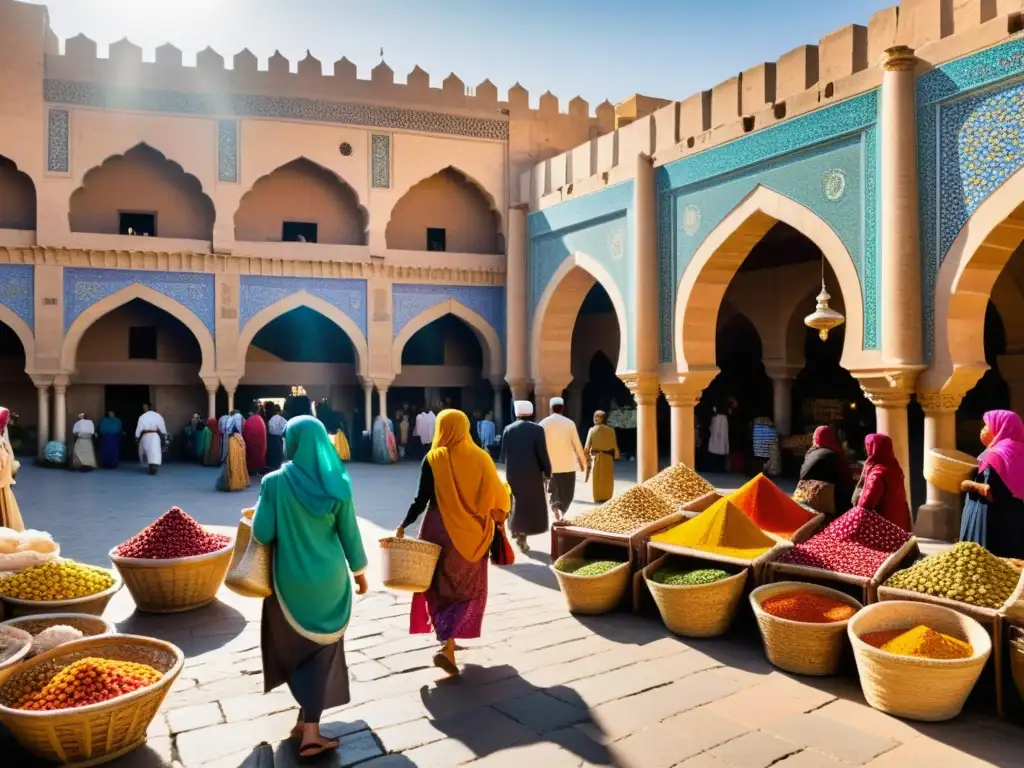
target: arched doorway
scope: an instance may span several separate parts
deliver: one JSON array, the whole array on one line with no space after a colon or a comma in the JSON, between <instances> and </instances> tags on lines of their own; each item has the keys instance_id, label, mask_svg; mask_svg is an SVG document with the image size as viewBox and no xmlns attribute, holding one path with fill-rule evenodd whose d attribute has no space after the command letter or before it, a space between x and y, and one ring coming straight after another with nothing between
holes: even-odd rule
<instances>
[{"instance_id":1,"label":"arched doorway","mask_svg":"<svg viewBox=\"0 0 1024 768\"><path fill-rule=\"evenodd\" d=\"M501 216L492 197L464 173L452 167L447 167L411 187L395 204L385 231L386 246L390 249L421 251L443 251L463 253L504 254L504 241Z\"/></svg>"},{"instance_id":2,"label":"arched doorway","mask_svg":"<svg viewBox=\"0 0 1024 768\"><path fill-rule=\"evenodd\" d=\"M37 204L35 186L31 178L25 173L19 170L17 165L12 160L0 155L0 229L27 230L36 230Z\"/></svg>"},{"instance_id":3,"label":"arched doorway","mask_svg":"<svg viewBox=\"0 0 1024 768\"><path fill-rule=\"evenodd\" d=\"M122 458L131 459L137 456L134 437L135 424L148 403L164 418L172 442L169 457L180 456L180 433L195 414L203 414L207 407L207 397L201 374L204 364L204 343L212 347L212 339L200 339L182 319L183 306L173 313L167 309L176 309L173 302L166 308L137 297L122 302L91 320L84 328L80 323L85 313L71 325L65 341L65 360L71 373L66 398L67 435L80 412L97 422L108 411L113 411L123 422L127 435L122 442Z\"/></svg>"},{"instance_id":4,"label":"arched doorway","mask_svg":"<svg viewBox=\"0 0 1024 768\"><path fill-rule=\"evenodd\" d=\"M9 424L8 432L15 454L31 455L37 448L39 419L37 394L34 383L26 372L29 353L20 334L0 316L0 405L16 415Z\"/></svg>"}]
</instances>

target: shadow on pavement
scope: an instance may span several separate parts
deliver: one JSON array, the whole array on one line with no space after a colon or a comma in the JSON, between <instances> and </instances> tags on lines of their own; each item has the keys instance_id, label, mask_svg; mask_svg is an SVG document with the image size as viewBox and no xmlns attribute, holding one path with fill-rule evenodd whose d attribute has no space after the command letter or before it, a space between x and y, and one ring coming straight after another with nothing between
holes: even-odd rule
<instances>
[{"instance_id":1,"label":"shadow on pavement","mask_svg":"<svg viewBox=\"0 0 1024 768\"><path fill-rule=\"evenodd\" d=\"M153 637L177 645L187 657L194 657L221 648L242 634L249 624L243 614L235 608L221 601L216 601L206 606L180 615L158 614L149 614L138 611L116 624L118 633Z\"/></svg>"},{"instance_id":2,"label":"shadow on pavement","mask_svg":"<svg viewBox=\"0 0 1024 768\"><path fill-rule=\"evenodd\" d=\"M508 665L486 668L465 665L462 676L443 680L433 687L421 687L420 697L430 716L433 727L462 744L479 759L503 750L547 743L556 745L578 756L585 763L595 765L614 765L610 753L601 743L585 735L580 725L600 737L601 729L592 719L586 704L573 689L563 686L540 688L522 678L516 669ZM474 680L481 677L492 682L474 685Z\"/></svg>"}]
</instances>

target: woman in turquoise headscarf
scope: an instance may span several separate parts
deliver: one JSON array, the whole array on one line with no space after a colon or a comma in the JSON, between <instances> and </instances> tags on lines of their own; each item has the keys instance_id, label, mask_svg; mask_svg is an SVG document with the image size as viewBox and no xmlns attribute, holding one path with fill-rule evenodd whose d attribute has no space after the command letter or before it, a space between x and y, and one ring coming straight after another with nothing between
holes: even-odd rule
<instances>
[{"instance_id":1,"label":"woman in turquoise headscarf","mask_svg":"<svg viewBox=\"0 0 1024 768\"><path fill-rule=\"evenodd\" d=\"M349 477L322 423L310 415L290 419L285 434L285 452L288 463L263 478L253 524L253 536L262 543L273 547L274 594L263 602L261 640L265 693L286 682L301 709L292 737L301 737L300 757L312 757L337 748L339 741L323 738L318 727L322 711L349 703L350 695L343 636L351 614L353 577L359 594L367 592L367 559L357 525Z\"/></svg>"}]
</instances>

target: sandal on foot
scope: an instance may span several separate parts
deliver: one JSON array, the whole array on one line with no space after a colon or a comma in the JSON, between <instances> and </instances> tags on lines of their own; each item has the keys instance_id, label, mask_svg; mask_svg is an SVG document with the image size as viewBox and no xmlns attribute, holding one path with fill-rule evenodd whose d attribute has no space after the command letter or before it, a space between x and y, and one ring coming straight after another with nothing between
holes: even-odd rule
<instances>
[{"instance_id":1,"label":"sandal on foot","mask_svg":"<svg viewBox=\"0 0 1024 768\"><path fill-rule=\"evenodd\" d=\"M300 738L303 734L304 724L299 723L293 728L290 733L289 738Z\"/></svg>"},{"instance_id":2,"label":"sandal on foot","mask_svg":"<svg viewBox=\"0 0 1024 768\"><path fill-rule=\"evenodd\" d=\"M322 743L318 742L312 742L301 745L299 749L299 758L308 759L318 757L326 752L334 751L340 747L340 740L336 739L330 739Z\"/></svg>"},{"instance_id":3,"label":"sandal on foot","mask_svg":"<svg viewBox=\"0 0 1024 768\"><path fill-rule=\"evenodd\" d=\"M433 662L434 666L443 670L450 676L458 676L460 673L458 666L442 652L439 652L433 656Z\"/></svg>"}]
</instances>

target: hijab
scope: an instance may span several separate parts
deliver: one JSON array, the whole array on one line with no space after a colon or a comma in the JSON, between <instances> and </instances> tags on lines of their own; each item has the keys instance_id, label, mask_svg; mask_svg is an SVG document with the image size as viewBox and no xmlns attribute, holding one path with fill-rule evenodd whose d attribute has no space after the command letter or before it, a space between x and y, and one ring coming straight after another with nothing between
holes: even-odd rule
<instances>
[{"instance_id":1,"label":"hijab","mask_svg":"<svg viewBox=\"0 0 1024 768\"><path fill-rule=\"evenodd\" d=\"M4 407L0 407L0 436L2 436L6 431L10 415L10 410Z\"/></svg>"},{"instance_id":2,"label":"hijab","mask_svg":"<svg viewBox=\"0 0 1024 768\"><path fill-rule=\"evenodd\" d=\"M827 426L820 426L813 433L812 448L832 451L836 456L836 462L839 484L848 487L853 486L854 482L845 451L831 427Z\"/></svg>"},{"instance_id":3,"label":"hijab","mask_svg":"<svg viewBox=\"0 0 1024 768\"><path fill-rule=\"evenodd\" d=\"M330 513L337 503L349 500L352 496L351 481L322 423L312 416L305 415L289 420L285 433L285 454L289 461L281 470L286 486L300 505L312 514L318 516Z\"/></svg>"},{"instance_id":4,"label":"hijab","mask_svg":"<svg viewBox=\"0 0 1024 768\"><path fill-rule=\"evenodd\" d=\"M218 432L218 422L216 418L211 417L206 420L206 428L210 429L213 432Z\"/></svg>"},{"instance_id":5,"label":"hijab","mask_svg":"<svg viewBox=\"0 0 1024 768\"><path fill-rule=\"evenodd\" d=\"M432 446L426 457L433 474L435 496L445 528L459 554L469 562L477 562L488 553L497 518L504 519L510 508L509 492L500 479L490 456L472 442L468 417L462 411L445 409L437 417Z\"/></svg>"},{"instance_id":6,"label":"hijab","mask_svg":"<svg viewBox=\"0 0 1024 768\"><path fill-rule=\"evenodd\" d=\"M979 472L990 467L996 472L1015 498L1024 500L1024 423L1016 413L1006 410L995 410L984 413L983 420L993 437L992 441L979 458Z\"/></svg>"},{"instance_id":7,"label":"hijab","mask_svg":"<svg viewBox=\"0 0 1024 768\"><path fill-rule=\"evenodd\" d=\"M863 476L867 476L872 468L880 467L898 474L900 483L904 481L904 473L895 455L892 441L889 436L878 433L868 435L865 439L865 446L867 455L863 470Z\"/></svg>"}]
</instances>

